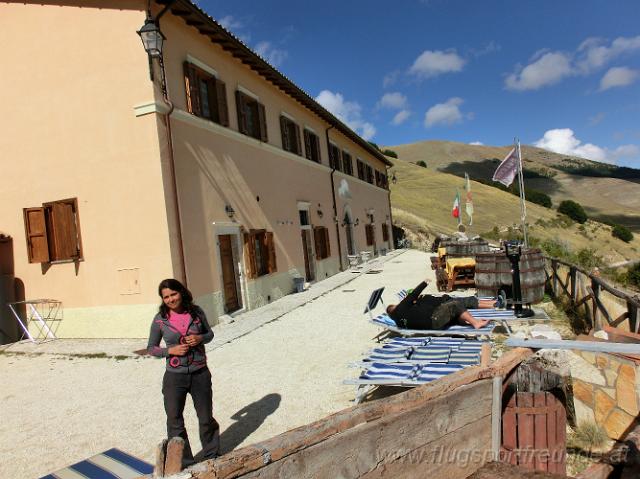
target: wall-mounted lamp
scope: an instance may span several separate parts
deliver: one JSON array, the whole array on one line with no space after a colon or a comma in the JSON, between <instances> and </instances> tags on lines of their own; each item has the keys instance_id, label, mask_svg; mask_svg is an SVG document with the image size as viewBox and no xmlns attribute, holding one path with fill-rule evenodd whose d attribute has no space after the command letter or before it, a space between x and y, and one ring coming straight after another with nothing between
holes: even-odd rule
<instances>
[{"instance_id":1,"label":"wall-mounted lamp","mask_svg":"<svg viewBox=\"0 0 640 479\"><path fill-rule=\"evenodd\" d=\"M227 204L225 206L225 211L227 215L232 220L235 214L235 211L231 205Z\"/></svg>"},{"instance_id":2,"label":"wall-mounted lamp","mask_svg":"<svg viewBox=\"0 0 640 479\"><path fill-rule=\"evenodd\" d=\"M321 218L323 217L323 213L322 210L318 209L317 212L318 217Z\"/></svg>"},{"instance_id":3,"label":"wall-mounted lamp","mask_svg":"<svg viewBox=\"0 0 640 479\"><path fill-rule=\"evenodd\" d=\"M158 20L152 18L150 12L148 12L143 26L137 32L141 39L145 50L148 56L150 77L152 81L154 80L153 65L153 58L162 58L163 45L166 38L160 30Z\"/></svg>"}]
</instances>

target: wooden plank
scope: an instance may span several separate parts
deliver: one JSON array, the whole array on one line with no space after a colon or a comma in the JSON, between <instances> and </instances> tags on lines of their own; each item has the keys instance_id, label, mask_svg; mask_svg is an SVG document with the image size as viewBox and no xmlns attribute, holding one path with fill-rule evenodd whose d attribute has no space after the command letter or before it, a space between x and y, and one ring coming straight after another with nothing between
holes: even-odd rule
<instances>
[{"instance_id":1,"label":"wooden plank","mask_svg":"<svg viewBox=\"0 0 640 479\"><path fill-rule=\"evenodd\" d=\"M489 365L491 361L491 345L489 342L485 342L481 347L480 359L480 363L481 367L485 367Z\"/></svg>"},{"instance_id":2,"label":"wooden plank","mask_svg":"<svg viewBox=\"0 0 640 479\"><path fill-rule=\"evenodd\" d=\"M591 341L560 340L538 339L522 339L511 337L505 343L506 346L515 347L526 347L534 349L555 349L576 350L596 352L602 352L622 354L640 354L640 344L617 343L606 341L599 342Z\"/></svg>"},{"instance_id":3,"label":"wooden plank","mask_svg":"<svg viewBox=\"0 0 640 479\"><path fill-rule=\"evenodd\" d=\"M559 407L556 411L556 427L557 449L554 451L562 451L561 457L558 457L558 460L555 465L555 472L561 474L566 474L566 409L563 407ZM555 403L559 402L554 396Z\"/></svg>"},{"instance_id":4,"label":"wooden plank","mask_svg":"<svg viewBox=\"0 0 640 479\"><path fill-rule=\"evenodd\" d=\"M154 477L164 477L165 473L165 464L166 456L167 440L165 439L157 446L156 453L156 460L153 473Z\"/></svg>"},{"instance_id":5,"label":"wooden plank","mask_svg":"<svg viewBox=\"0 0 640 479\"><path fill-rule=\"evenodd\" d=\"M501 422L502 408L502 376L497 376L493 378L492 395L492 408L491 412L492 416L491 447L493 460L499 460L500 454L501 438L502 426Z\"/></svg>"},{"instance_id":6,"label":"wooden plank","mask_svg":"<svg viewBox=\"0 0 640 479\"><path fill-rule=\"evenodd\" d=\"M526 358L534 353L529 348L516 348L504 354L487 368L470 367L433 382L384 399L355 406L338 412L313 423L296 428L257 444L238 449L214 461L207 461L205 473L213 475L201 477L231 478L241 475L262 467L269 462L273 462L319 443L331 436L382 417L421 407L425 403L471 383L499 375L504 377Z\"/></svg>"},{"instance_id":7,"label":"wooden plank","mask_svg":"<svg viewBox=\"0 0 640 479\"><path fill-rule=\"evenodd\" d=\"M528 469L534 469L534 464L533 457L529 452L534 446L534 416L529 414L516 414L516 419L518 430L517 436L519 453L518 458L518 465L523 468ZM516 406L533 407L533 393L520 392L515 394L516 398Z\"/></svg>"},{"instance_id":8,"label":"wooden plank","mask_svg":"<svg viewBox=\"0 0 640 479\"><path fill-rule=\"evenodd\" d=\"M502 460L511 464L517 464L517 459L514 450L517 449L517 431L516 416L513 409L516 407L516 397L514 393L509 400L502 416L502 447L503 449L501 459Z\"/></svg>"},{"instance_id":9,"label":"wooden plank","mask_svg":"<svg viewBox=\"0 0 640 479\"><path fill-rule=\"evenodd\" d=\"M322 477L413 477L417 468L426 469L432 474L439 469L473 467L472 472L489 458L490 430L490 401L492 386L488 380L464 388L426 404L421 408L400 414L391 415L331 437L321 443L266 466L243 477L248 478L285 477L299 478ZM474 453L474 457L469 457L466 462L476 462L470 465L461 466L462 455Z\"/></svg>"},{"instance_id":10,"label":"wooden plank","mask_svg":"<svg viewBox=\"0 0 640 479\"><path fill-rule=\"evenodd\" d=\"M549 414L548 408L545 415L539 414L534 416L534 446L537 451L541 451L545 449L549 449L550 444L548 440L547 429L547 418ZM534 467L536 470L547 471L549 470L546 456L540 454L535 456L534 461ZM533 394L533 407L543 407L547 406L547 397L545 392L537 392Z\"/></svg>"},{"instance_id":11,"label":"wooden plank","mask_svg":"<svg viewBox=\"0 0 640 479\"><path fill-rule=\"evenodd\" d=\"M166 457L164 471L165 476L168 476L179 473L182 469L182 462L184 447L185 444L183 439L179 437L173 437L167 442Z\"/></svg>"},{"instance_id":12,"label":"wooden plank","mask_svg":"<svg viewBox=\"0 0 640 479\"><path fill-rule=\"evenodd\" d=\"M548 414L545 418L546 424L547 446L549 449L554 448L558 445L558 437L556 413ZM559 469L556 465L556 458L551 457L547 465L549 472L555 472ZM546 397L545 401L548 406L552 404L555 397L550 393L544 393Z\"/></svg>"},{"instance_id":13,"label":"wooden plank","mask_svg":"<svg viewBox=\"0 0 640 479\"><path fill-rule=\"evenodd\" d=\"M604 305L599 298L599 292L598 288L594 289L587 287L587 290L592 297L594 302L593 314L594 316L594 325L595 323L595 319L597 316L597 312L598 310L602 312L608 324L612 324L612 319L608 311Z\"/></svg>"}]
</instances>

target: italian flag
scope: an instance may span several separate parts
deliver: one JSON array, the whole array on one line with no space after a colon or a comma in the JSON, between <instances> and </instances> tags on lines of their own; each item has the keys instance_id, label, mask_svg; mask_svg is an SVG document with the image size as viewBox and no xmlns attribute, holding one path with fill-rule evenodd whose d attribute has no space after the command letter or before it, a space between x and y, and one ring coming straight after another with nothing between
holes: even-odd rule
<instances>
[{"instance_id":1,"label":"italian flag","mask_svg":"<svg viewBox=\"0 0 640 479\"><path fill-rule=\"evenodd\" d=\"M455 218L460 218L460 195L458 191L454 200L452 211L452 216Z\"/></svg>"}]
</instances>

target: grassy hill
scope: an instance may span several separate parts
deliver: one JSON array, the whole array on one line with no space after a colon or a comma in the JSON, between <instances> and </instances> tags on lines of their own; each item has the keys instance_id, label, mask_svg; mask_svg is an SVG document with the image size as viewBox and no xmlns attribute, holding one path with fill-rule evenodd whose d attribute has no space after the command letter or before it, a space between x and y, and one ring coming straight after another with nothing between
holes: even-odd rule
<instances>
[{"instance_id":1,"label":"grassy hill","mask_svg":"<svg viewBox=\"0 0 640 479\"><path fill-rule=\"evenodd\" d=\"M464 181L460 177L437 171L433 167L435 161L427 162L428 168L420 167L406 161L394 160L397 183L391 185L391 200L395 223L406 228L413 240L420 238L432 240L434 235L440 233L453 233L457 228L457 221L450 214L457 187L464 203ZM573 251L595 249L607 264L637 258L640 250L640 235L636 234L633 241L628 244L611 236L611 227L591 220L580 226L553 210L527 202L527 220L530 236L542 241L549 240L565 245ZM468 235L495 236L506 238L509 234L509 228L520 223L520 206L518 197L493 187L472 181L472 191L475 211L472 226L467 227ZM481 147L484 151L509 152L498 148ZM468 217L463 213L464 224L468 224ZM402 156L400 147L392 147ZM445 168L449 165L443 159L441 165Z\"/></svg>"},{"instance_id":2,"label":"grassy hill","mask_svg":"<svg viewBox=\"0 0 640 479\"><path fill-rule=\"evenodd\" d=\"M557 154L540 148L529 146L522 146L522 153L526 187L540 191L550 196L555 208L563 200L570 199L578 202L583 206L591 218L624 225L636 233L640 232L640 171L603 164L576 157ZM395 161L399 168L402 162L416 163L421 160L427 164L428 171L449 173L460 176L467 172L472 179L490 180L498 164L508 153L512 146L497 147L442 141L425 141L411 144L385 147L395 151L401 161Z\"/></svg>"}]
</instances>

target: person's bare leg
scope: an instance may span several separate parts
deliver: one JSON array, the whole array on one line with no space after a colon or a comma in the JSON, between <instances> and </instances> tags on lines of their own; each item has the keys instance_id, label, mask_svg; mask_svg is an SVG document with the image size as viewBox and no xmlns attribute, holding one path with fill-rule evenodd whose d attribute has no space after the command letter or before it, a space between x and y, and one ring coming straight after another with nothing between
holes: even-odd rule
<instances>
[{"instance_id":1,"label":"person's bare leg","mask_svg":"<svg viewBox=\"0 0 640 479\"><path fill-rule=\"evenodd\" d=\"M479 299L479 303L478 305L479 309L490 309L495 308L495 300L493 299Z\"/></svg>"},{"instance_id":2,"label":"person's bare leg","mask_svg":"<svg viewBox=\"0 0 640 479\"><path fill-rule=\"evenodd\" d=\"M467 310L460 315L460 321L468 324L472 326L476 329L482 328L488 324L490 320L481 320L474 318Z\"/></svg>"}]
</instances>

